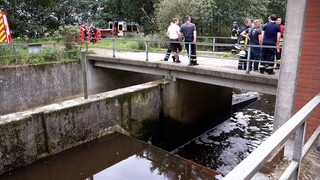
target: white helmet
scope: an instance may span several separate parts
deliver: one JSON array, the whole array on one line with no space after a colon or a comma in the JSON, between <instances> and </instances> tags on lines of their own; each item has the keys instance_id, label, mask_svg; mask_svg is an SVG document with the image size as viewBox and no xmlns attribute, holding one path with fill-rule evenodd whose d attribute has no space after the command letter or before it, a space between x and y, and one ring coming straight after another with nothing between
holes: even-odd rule
<instances>
[{"instance_id":1,"label":"white helmet","mask_svg":"<svg viewBox=\"0 0 320 180\"><path fill-rule=\"evenodd\" d=\"M246 56L246 52L242 50L242 51L239 52L239 56L241 57L245 57Z\"/></svg>"}]
</instances>

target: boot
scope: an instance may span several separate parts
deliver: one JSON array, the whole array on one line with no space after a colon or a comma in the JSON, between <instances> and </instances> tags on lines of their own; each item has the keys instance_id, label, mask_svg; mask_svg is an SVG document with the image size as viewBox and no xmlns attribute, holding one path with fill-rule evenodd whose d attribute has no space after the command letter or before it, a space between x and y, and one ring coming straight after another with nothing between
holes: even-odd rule
<instances>
[{"instance_id":1,"label":"boot","mask_svg":"<svg viewBox=\"0 0 320 180\"><path fill-rule=\"evenodd\" d=\"M173 62L176 62L176 58L173 56L172 55Z\"/></svg>"},{"instance_id":2,"label":"boot","mask_svg":"<svg viewBox=\"0 0 320 180\"><path fill-rule=\"evenodd\" d=\"M177 54L177 57L175 61L175 63L181 63L180 59L179 61L179 56Z\"/></svg>"},{"instance_id":3,"label":"boot","mask_svg":"<svg viewBox=\"0 0 320 180\"><path fill-rule=\"evenodd\" d=\"M197 60L193 60L195 61L192 61L192 65L199 65L197 62Z\"/></svg>"}]
</instances>

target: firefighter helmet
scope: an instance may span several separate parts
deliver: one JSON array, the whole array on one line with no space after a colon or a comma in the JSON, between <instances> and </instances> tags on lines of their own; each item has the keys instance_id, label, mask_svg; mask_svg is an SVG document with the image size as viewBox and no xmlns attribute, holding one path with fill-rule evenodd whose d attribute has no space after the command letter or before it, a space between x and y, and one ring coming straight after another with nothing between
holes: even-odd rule
<instances>
[{"instance_id":1,"label":"firefighter helmet","mask_svg":"<svg viewBox=\"0 0 320 180\"><path fill-rule=\"evenodd\" d=\"M239 52L239 56L241 57L245 57L246 56L246 52L242 50L242 51Z\"/></svg>"}]
</instances>

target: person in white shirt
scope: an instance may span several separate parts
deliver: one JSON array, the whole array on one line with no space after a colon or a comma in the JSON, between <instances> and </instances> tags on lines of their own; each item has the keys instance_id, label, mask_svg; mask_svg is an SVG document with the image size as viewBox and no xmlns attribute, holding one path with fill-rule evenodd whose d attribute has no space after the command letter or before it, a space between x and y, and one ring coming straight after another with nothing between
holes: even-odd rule
<instances>
[{"instance_id":1,"label":"person in white shirt","mask_svg":"<svg viewBox=\"0 0 320 180\"><path fill-rule=\"evenodd\" d=\"M174 55L173 57L173 61L176 63L180 63L179 57L179 53L180 53L182 49L180 41L181 41L181 37L180 28L178 24L179 24L179 19L177 18L173 18L172 23L168 28L167 35L171 43L171 45L172 51Z\"/></svg>"}]
</instances>

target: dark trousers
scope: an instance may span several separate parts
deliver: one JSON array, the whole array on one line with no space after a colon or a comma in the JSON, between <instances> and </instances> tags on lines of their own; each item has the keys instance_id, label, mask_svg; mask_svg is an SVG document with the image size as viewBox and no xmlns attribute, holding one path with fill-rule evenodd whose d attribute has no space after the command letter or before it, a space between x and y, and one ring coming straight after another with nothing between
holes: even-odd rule
<instances>
[{"instance_id":1,"label":"dark trousers","mask_svg":"<svg viewBox=\"0 0 320 180\"><path fill-rule=\"evenodd\" d=\"M190 43L191 43L191 54L190 55L191 55L190 59L192 60L196 60L197 56L196 58L196 44L193 44L192 42L189 42L185 41L185 47L187 51L189 57L189 49Z\"/></svg>"},{"instance_id":2,"label":"dark trousers","mask_svg":"<svg viewBox=\"0 0 320 180\"><path fill-rule=\"evenodd\" d=\"M231 39L231 44L235 44L239 41L237 39ZM234 46L231 47L232 51L237 51L238 49Z\"/></svg>"},{"instance_id":3,"label":"dark trousers","mask_svg":"<svg viewBox=\"0 0 320 180\"><path fill-rule=\"evenodd\" d=\"M276 50L275 48L262 48L262 61L267 61L265 62L261 62L261 65L260 72L262 72L266 71L268 73L273 73L274 65L275 56ZM277 44L273 43L263 43L263 45L271 46L275 46Z\"/></svg>"},{"instance_id":4,"label":"dark trousers","mask_svg":"<svg viewBox=\"0 0 320 180\"><path fill-rule=\"evenodd\" d=\"M281 58L281 54L282 50L280 47L279 52L277 49L276 54L276 67L279 68L280 68Z\"/></svg>"},{"instance_id":5,"label":"dark trousers","mask_svg":"<svg viewBox=\"0 0 320 180\"><path fill-rule=\"evenodd\" d=\"M239 55L238 60L238 70L246 70L247 66L247 62L248 52L249 51L245 50L246 55L243 57Z\"/></svg>"},{"instance_id":6,"label":"dark trousers","mask_svg":"<svg viewBox=\"0 0 320 180\"><path fill-rule=\"evenodd\" d=\"M168 46L167 49L167 51L165 56L164 61L168 61L171 53L172 52L171 43L169 42L167 46Z\"/></svg>"},{"instance_id":7,"label":"dark trousers","mask_svg":"<svg viewBox=\"0 0 320 180\"><path fill-rule=\"evenodd\" d=\"M253 68L252 67L252 62L253 64L253 66L254 70L258 70L259 62L261 58L261 48L259 47L251 47L251 50L252 58L254 61L255 62L250 61L249 65L249 69Z\"/></svg>"}]
</instances>

